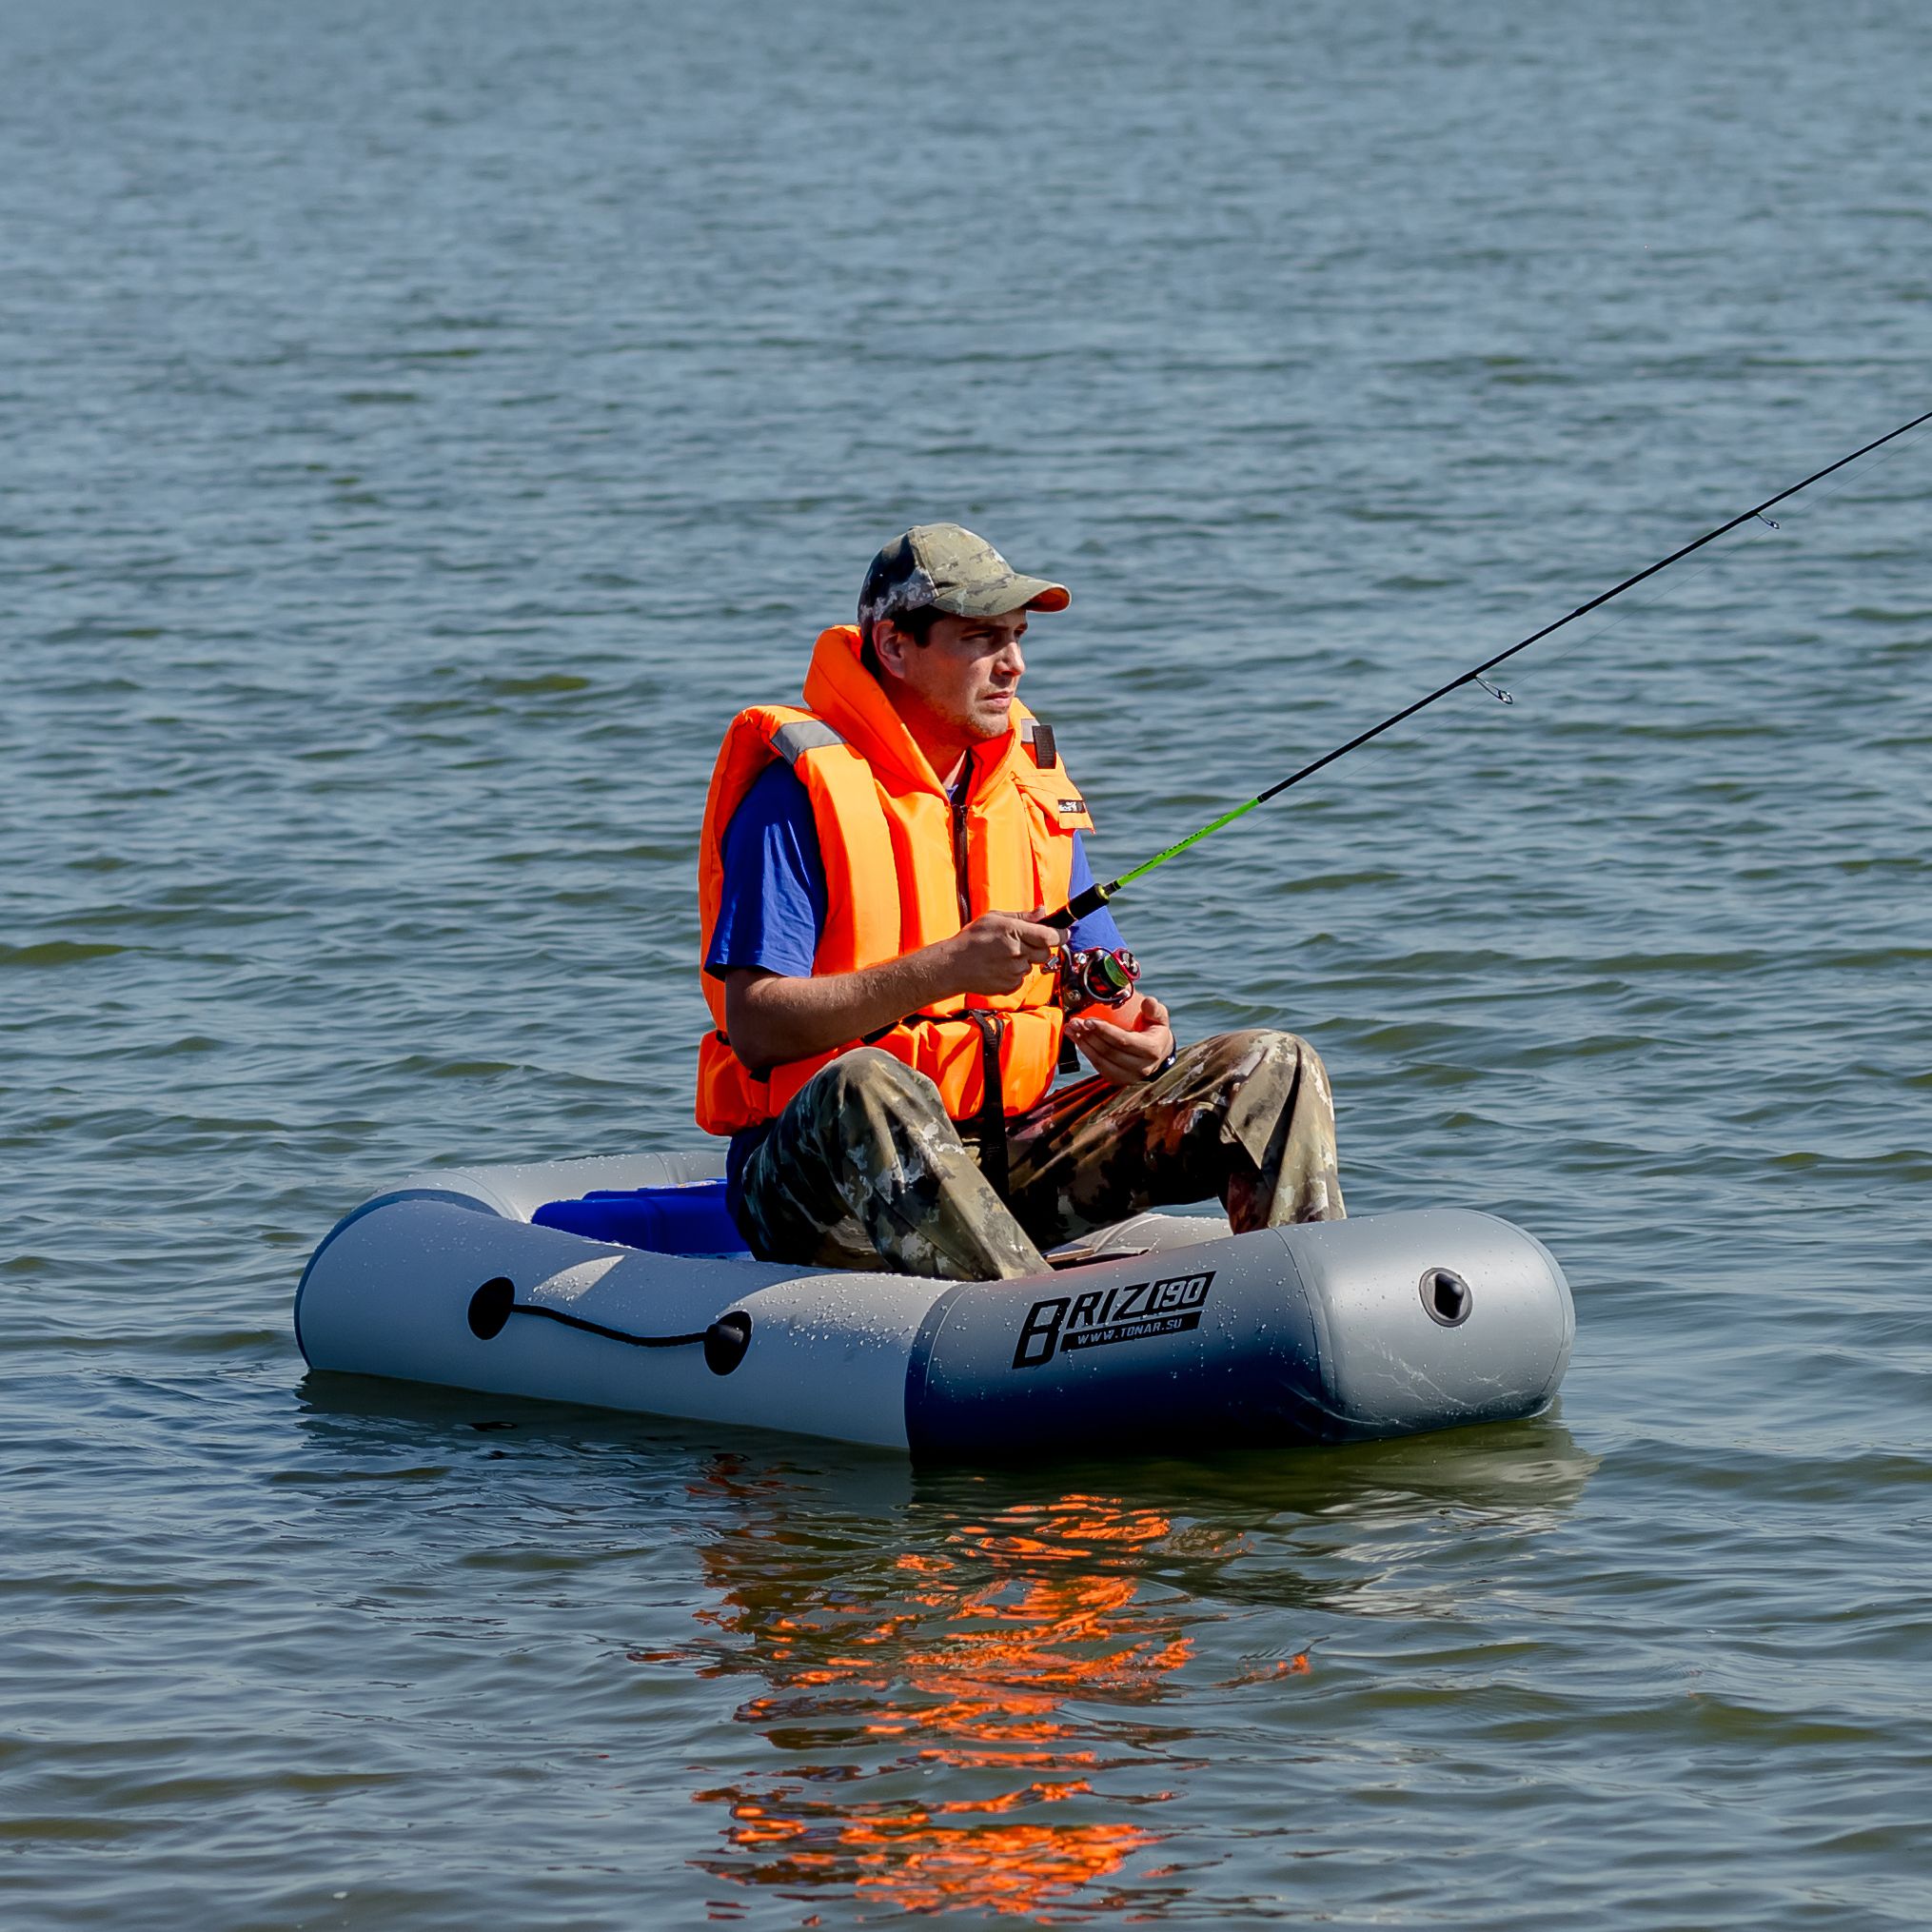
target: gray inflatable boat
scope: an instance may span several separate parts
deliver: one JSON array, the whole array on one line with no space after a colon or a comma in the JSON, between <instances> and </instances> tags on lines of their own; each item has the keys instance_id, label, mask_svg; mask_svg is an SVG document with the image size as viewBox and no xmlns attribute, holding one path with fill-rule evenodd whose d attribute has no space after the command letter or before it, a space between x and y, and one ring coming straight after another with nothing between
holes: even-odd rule
<instances>
[{"instance_id":1,"label":"gray inflatable boat","mask_svg":"<svg viewBox=\"0 0 1932 1932\"><path fill-rule=\"evenodd\" d=\"M333 1229L312 1255L296 1296L296 1337L308 1367L732 1425L753 1425L929 1455L959 1458L1346 1441L1530 1416L1550 1402L1569 1359L1575 1314L1563 1271L1538 1240L1487 1212L1437 1208L1236 1235L1220 1217L1145 1213L1051 1257L1053 1272L1030 1280L965 1283L763 1264L746 1254L722 1205L721 1147L695 1153L624 1156L435 1172L365 1202Z\"/></svg>"}]
</instances>

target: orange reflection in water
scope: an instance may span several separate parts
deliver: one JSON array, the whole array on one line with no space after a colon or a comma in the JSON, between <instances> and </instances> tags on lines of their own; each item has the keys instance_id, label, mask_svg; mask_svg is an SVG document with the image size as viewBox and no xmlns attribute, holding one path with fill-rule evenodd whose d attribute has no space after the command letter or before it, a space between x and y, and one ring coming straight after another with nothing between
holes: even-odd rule
<instances>
[{"instance_id":1,"label":"orange reflection in water","mask_svg":"<svg viewBox=\"0 0 1932 1932\"><path fill-rule=\"evenodd\" d=\"M747 1884L846 1889L907 1910L1077 1916L1156 1902L1163 1893L1105 1885L1162 1834L1134 1814L1174 1794L1135 1787L1187 1733L1145 1716L1192 1652L1175 1600L1146 1583L1139 1561L1172 1532L1168 1517L1106 1496L1073 1493L946 1527L927 1549L896 1557L874 1547L820 1548L785 1515L786 1490L777 1479L746 1482L721 1465L705 1487L745 1506L739 1523L701 1552L719 1603L701 1615L733 1640L707 1674L757 1670L769 1684L736 1713L787 1755L787 1765L695 1796L729 1806L728 1855L708 1863L716 1873Z\"/></svg>"}]
</instances>

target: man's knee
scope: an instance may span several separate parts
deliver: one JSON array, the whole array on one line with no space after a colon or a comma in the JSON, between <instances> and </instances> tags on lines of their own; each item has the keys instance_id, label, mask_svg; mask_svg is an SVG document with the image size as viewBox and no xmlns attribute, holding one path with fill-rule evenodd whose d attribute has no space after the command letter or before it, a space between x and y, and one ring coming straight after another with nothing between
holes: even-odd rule
<instances>
[{"instance_id":1,"label":"man's knee","mask_svg":"<svg viewBox=\"0 0 1932 1932\"><path fill-rule=\"evenodd\" d=\"M1215 1035L1199 1043L1217 1071L1243 1080L1267 1070L1288 1072L1311 1066L1320 1071L1322 1062L1312 1046L1300 1035L1274 1029L1250 1029Z\"/></svg>"},{"instance_id":2,"label":"man's knee","mask_svg":"<svg viewBox=\"0 0 1932 1932\"><path fill-rule=\"evenodd\" d=\"M814 1084L823 1083L825 1100L840 1110L879 1106L928 1109L937 1104L937 1090L934 1083L895 1056L877 1047L858 1047L839 1055L816 1075Z\"/></svg>"}]
</instances>

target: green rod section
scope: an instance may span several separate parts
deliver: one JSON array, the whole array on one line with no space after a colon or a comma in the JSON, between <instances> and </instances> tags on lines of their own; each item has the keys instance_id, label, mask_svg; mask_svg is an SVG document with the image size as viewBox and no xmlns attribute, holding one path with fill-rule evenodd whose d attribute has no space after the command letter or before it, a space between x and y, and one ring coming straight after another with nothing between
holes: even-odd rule
<instances>
[{"instance_id":1,"label":"green rod section","mask_svg":"<svg viewBox=\"0 0 1932 1932\"><path fill-rule=\"evenodd\" d=\"M1256 808L1263 800L1258 797L1248 800L1207 824L1171 847L1113 881L1109 888L1109 894L1136 879Z\"/></svg>"}]
</instances>

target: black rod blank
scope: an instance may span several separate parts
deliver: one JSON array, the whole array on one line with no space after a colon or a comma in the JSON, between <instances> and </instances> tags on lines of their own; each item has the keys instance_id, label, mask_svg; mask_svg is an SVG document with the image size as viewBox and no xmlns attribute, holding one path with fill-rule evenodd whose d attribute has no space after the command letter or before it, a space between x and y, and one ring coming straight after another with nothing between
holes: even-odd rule
<instances>
[{"instance_id":1,"label":"black rod blank","mask_svg":"<svg viewBox=\"0 0 1932 1932\"><path fill-rule=\"evenodd\" d=\"M1750 521L1762 518L1772 508L1889 443L1932 421L1930 409L1737 515L1413 701L1311 761L1114 880L1090 886L1042 922L1066 932L1078 919L1105 905L1124 885L1141 877L1257 807L1297 785L1468 683L1485 681L1486 673Z\"/></svg>"}]
</instances>

